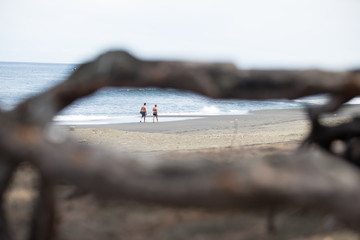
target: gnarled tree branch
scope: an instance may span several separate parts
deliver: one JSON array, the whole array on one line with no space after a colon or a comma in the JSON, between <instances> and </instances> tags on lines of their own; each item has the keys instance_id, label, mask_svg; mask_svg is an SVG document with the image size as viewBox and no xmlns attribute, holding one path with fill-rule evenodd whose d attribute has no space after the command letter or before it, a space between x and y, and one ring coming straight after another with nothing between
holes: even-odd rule
<instances>
[{"instance_id":1,"label":"gnarled tree branch","mask_svg":"<svg viewBox=\"0 0 360 240\"><path fill-rule=\"evenodd\" d=\"M214 98L263 99L276 98L296 98L316 94L327 93L336 96L336 100L318 111L316 117L325 112L337 110L344 101L360 94L360 74L355 72L329 72L312 70L296 71L274 70L240 70L230 64L147 61L137 59L125 52L109 52L90 62L82 65L64 82L41 94L23 102L10 112L0 112L0 159L8 158L15 163L22 161L30 161L38 167L45 178L55 182L65 181L82 189L111 197L169 204L179 206L194 206L222 208L250 208L254 209L271 207L298 206L331 212L350 226L357 226L360 219L360 206L352 203L360 200L359 172L337 158L320 152L309 152L305 150L301 153L256 161L248 161L244 159L230 167L199 162L195 165L187 163L180 167L177 163L162 162L146 165L139 159L132 156L115 156L104 151L80 145L70 140L54 141L45 134L45 128L56 114L77 99L91 94L102 87L146 87L151 86L189 90ZM48 210L52 208L51 194L44 194L42 200L50 204ZM7 185L6 177L1 183Z\"/></svg>"}]
</instances>

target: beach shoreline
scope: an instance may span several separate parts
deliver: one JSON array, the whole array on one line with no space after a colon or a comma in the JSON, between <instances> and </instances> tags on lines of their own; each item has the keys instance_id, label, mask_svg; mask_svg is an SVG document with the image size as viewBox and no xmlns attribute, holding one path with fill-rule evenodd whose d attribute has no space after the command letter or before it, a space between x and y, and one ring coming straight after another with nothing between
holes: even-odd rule
<instances>
[{"instance_id":1,"label":"beach shoreline","mask_svg":"<svg viewBox=\"0 0 360 240\"><path fill-rule=\"evenodd\" d=\"M310 123L307 119L304 109L282 109L280 110L264 110L251 112L245 115L204 116L200 118L180 121L163 121L153 123L151 118L145 123L128 123L97 125L92 125L60 126L79 142L83 144L94 145L99 145L117 151L122 151L134 153L159 153L169 151L181 151L208 150L232 148L239 148L253 146L260 146L289 143L298 144L307 136L310 128ZM341 113L327 115L326 119L335 123L340 122L354 115L360 109L359 105L347 106Z\"/></svg>"},{"instance_id":2,"label":"beach shoreline","mask_svg":"<svg viewBox=\"0 0 360 240\"><path fill-rule=\"evenodd\" d=\"M53 125L55 133L65 133L74 139L79 144L119 152L119 162L123 157L120 153L140 154L136 161L144 161L148 164L157 161L215 161L222 164L229 164L247 160L256 161L260 159L266 159L269 155L292 154L307 135L310 127L305 111L298 109L289 110L267 110L253 112L247 115L227 116L210 116L199 119L171 122L147 123L132 123L128 124L65 126ZM129 239L144 239L145 234L153 239L166 239L158 237L165 233L173 237L179 231L189 234L186 238L191 240L195 229L205 236L214 228L222 235L236 233L236 238L228 239L237 239L244 230L255 231L255 236L263 236L259 239L267 239L269 235L264 224L266 215L262 213L248 213L244 211L216 211L196 208L186 209L122 200L111 201L91 194L76 195L78 189L72 186L63 185L56 188L56 200L58 204L59 218L59 233L62 239L81 239L88 234L91 225L91 234L90 239L113 239L117 236L130 236ZM28 213L37 195L38 182L37 169L27 166L22 166L17 173L13 184L7 196L7 211L11 212L10 223L13 229L19 229L16 233L16 239L24 239L26 232L26 224L30 221ZM328 215L323 218L314 218L303 215L295 215L280 211L276 213L278 219L286 219L283 223L291 224L289 228L282 225L281 231L292 232L300 226L309 226L309 221L321 225L329 220ZM344 109L344 114L331 114L324 119L329 123L334 124L344 121L360 110L359 105ZM344 239L356 239L357 235L347 231L343 233ZM313 239L323 239L330 234L326 231L326 235Z\"/></svg>"}]
</instances>

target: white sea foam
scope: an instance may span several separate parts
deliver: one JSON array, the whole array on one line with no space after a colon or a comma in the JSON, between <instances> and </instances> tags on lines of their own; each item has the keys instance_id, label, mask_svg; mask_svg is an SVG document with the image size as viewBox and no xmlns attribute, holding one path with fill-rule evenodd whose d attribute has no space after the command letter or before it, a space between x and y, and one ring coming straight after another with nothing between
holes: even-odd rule
<instances>
[{"instance_id":1,"label":"white sea foam","mask_svg":"<svg viewBox=\"0 0 360 240\"><path fill-rule=\"evenodd\" d=\"M316 96L306 97L294 100L295 102L307 105L320 105L324 104L328 101L328 97L325 95L318 95Z\"/></svg>"},{"instance_id":2,"label":"white sea foam","mask_svg":"<svg viewBox=\"0 0 360 240\"><path fill-rule=\"evenodd\" d=\"M326 104L326 103L329 99L330 98L324 95L317 95L319 96L315 96L307 97L303 98L294 100L294 101L302 104L317 105L321 105ZM360 104L360 98L355 98L351 100L346 104Z\"/></svg>"},{"instance_id":3,"label":"white sea foam","mask_svg":"<svg viewBox=\"0 0 360 240\"><path fill-rule=\"evenodd\" d=\"M221 110L220 112L220 109L215 106L206 106L202 108L200 112L206 115L216 115L220 114Z\"/></svg>"},{"instance_id":4,"label":"white sea foam","mask_svg":"<svg viewBox=\"0 0 360 240\"><path fill-rule=\"evenodd\" d=\"M250 111L248 110L230 110L230 114L235 115L244 115L249 114Z\"/></svg>"},{"instance_id":5,"label":"white sea foam","mask_svg":"<svg viewBox=\"0 0 360 240\"><path fill-rule=\"evenodd\" d=\"M111 118L112 117L106 116L98 116L80 115L59 115L54 118L55 121L92 121L107 120Z\"/></svg>"},{"instance_id":6,"label":"white sea foam","mask_svg":"<svg viewBox=\"0 0 360 240\"><path fill-rule=\"evenodd\" d=\"M128 122L133 122L137 119L133 116L115 116L95 115L59 115L55 117L54 117L53 121L56 123L61 124L75 124L79 125L102 124L121 123Z\"/></svg>"},{"instance_id":7,"label":"white sea foam","mask_svg":"<svg viewBox=\"0 0 360 240\"><path fill-rule=\"evenodd\" d=\"M163 115L172 116L203 116L222 115L241 115L248 114L250 110L246 109L236 109L220 108L213 105L209 105L211 106L206 106L202 107L199 111L193 111L173 112L169 112L163 113Z\"/></svg>"},{"instance_id":8,"label":"white sea foam","mask_svg":"<svg viewBox=\"0 0 360 240\"><path fill-rule=\"evenodd\" d=\"M360 98L356 98L352 99L352 100L347 103L349 104L360 104Z\"/></svg>"}]
</instances>

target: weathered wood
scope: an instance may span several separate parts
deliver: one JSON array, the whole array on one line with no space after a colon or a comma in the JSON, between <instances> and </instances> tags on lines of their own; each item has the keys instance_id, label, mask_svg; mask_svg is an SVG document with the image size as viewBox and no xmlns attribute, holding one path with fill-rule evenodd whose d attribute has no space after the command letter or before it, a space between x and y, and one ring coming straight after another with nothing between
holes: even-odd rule
<instances>
[{"instance_id":1,"label":"weathered wood","mask_svg":"<svg viewBox=\"0 0 360 240\"><path fill-rule=\"evenodd\" d=\"M148 87L173 88L193 91L214 98L262 99L279 98L286 98L290 99L324 93L328 93L333 96L328 104L313 111L314 123L322 113L337 110L346 101L360 94L360 72L330 72L314 70L291 71L287 70L239 70L232 64L155 61L144 61L137 59L124 51L106 53L93 61L82 65L65 81L45 92L20 103L15 109L9 112L0 112L0 160L8 159L15 164L21 161L28 161L37 166L44 178L55 183L65 181L76 186L80 189L105 196L188 207L193 206L213 208L239 208L256 210L292 206L308 208L314 211L324 211L332 213L345 223L359 230L360 206L352 203L360 201L360 175L357 169L338 158L323 152L306 150L290 155L255 161L240 159L231 166L227 166L196 161L183 163L164 161L159 162L147 160L147 164L131 155L116 156L96 148L83 146L71 140L59 138L55 141L46 134L46 127L57 113L77 99L88 96L103 87ZM38 212L42 215L39 222L34 222L33 239L42 234L40 228L47 219L53 219L53 201L52 190L47 181L43 181L39 204L45 207ZM349 132L344 125L327 129L328 132ZM44 227L44 239L51 235L53 226L51 222ZM323 134L313 131L312 143ZM5 185L7 181L5 177L0 183Z\"/></svg>"},{"instance_id":2,"label":"weathered wood","mask_svg":"<svg viewBox=\"0 0 360 240\"><path fill-rule=\"evenodd\" d=\"M40 184L39 195L35 205L31 223L31 227L28 240L48 240L55 239L55 206L54 187L51 180L46 178L43 176L40 180Z\"/></svg>"},{"instance_id":3,"label":"weathered wood","mask_svg":"<svg viewBox=\"0 0 360 240\"><path fill-rule=\"evenodd\" d=\"M7 240L11 240L12 238L11 234L8 228L8 225L4 210L4 195L7 188L15 170L17 165L15 162L11 161L3 156L0 156L0 239Z\"/></svg>"},{"instance_id":4,"label":"weathered wood","mask_svg":"<svg viewBox=\"0 0 360 240\"><path fill-rule=\"evenodd\" d=\"M337 141L341 141L345 147L345 151L341 154L338 154L339 155L351 163L360 168L360 154L358 151L354 151L360 146L358 142L360 138L360 118L357 117L348 122L344 123L334 126L326 126L320 123L318 117L310 114L311 124L312 122L312 128L309 135L303 142L303 146L314 144L318 145L327 151L331 153L336 154L332 148Z\"/></svg>"},{"instance_id":5,"label":"weathered wood","mask_svg":"<svg viewBox=\"0 0 360 240\"><path fill-rule=\"evenodd\" d=\"M231 208L254 209L267 209L273 207L299 206L319 211L333 212L336 216L350 224L356 224L360 219L360 206L352 203L360 200L360 175L358 170L348 165L342 160L321 152L301 152L288 156L278 156L257 161L242 159L230 166L211 164L211 161L201 162L195 160L184 163L164 161L158 162L147 159L146 163L130 155L117 156L102 150L78 144L70 140L65 140L61 143L54 143L47 139L42 138L39 131L33 131L30 145L28 140L21 138L13 138L12 144L23 150L12 153L15 158L26 158L35 164L48 178L58 182L67 182L87 191L109 197L159 203L187 207ZM28 154L28 147L32 149L32 155ZM10 134L14 130L8 129Z\"/></svg>"}]
</instances>

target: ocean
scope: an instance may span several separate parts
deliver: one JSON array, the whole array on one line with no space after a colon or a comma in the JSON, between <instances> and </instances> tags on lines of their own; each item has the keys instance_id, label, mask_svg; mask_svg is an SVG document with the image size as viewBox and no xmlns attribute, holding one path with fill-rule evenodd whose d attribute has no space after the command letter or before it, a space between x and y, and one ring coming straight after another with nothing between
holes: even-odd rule
<instances>
[{"instance_id":1,"label":"ocean","mask_svg":"<svg viewBox=\"0 0 360 240\"><path fill-rule=\"evenodd\" d=\"M140 118L139 110L146 101L148 110L148 117L152 116L151 110L156 103L158 105L159 117L159 121L172 121L209 115L235 115L248 114L254 110L303 108L307 104L320 104L325 102L326 96L316 96L308 98L292 100L274 100L260 101L238 100L223 100L211 99L191 92L181 91L170 89L146 88L128 88L108 88L100 90L89 97L76 101L61 112L53 119L55 123L76 125L77 124L103 124L118 123L139 122ZM27 98L46 90L66 79L77 65L73 64L26 63L4 62L0 62L0 109L5 110L11 110L20 102ZM176 116L167 118L163 116Z\"/></svg>"}]
</instances>

